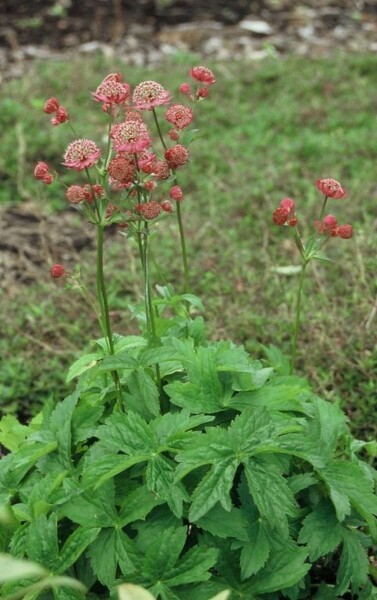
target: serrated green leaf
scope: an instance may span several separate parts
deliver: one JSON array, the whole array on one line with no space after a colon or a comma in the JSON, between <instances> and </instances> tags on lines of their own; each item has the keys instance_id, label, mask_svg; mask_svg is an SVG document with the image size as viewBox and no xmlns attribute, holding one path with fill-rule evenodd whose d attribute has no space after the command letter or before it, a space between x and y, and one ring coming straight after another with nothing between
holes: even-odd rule
<instances>
[{"instance_id":1,"label":"serrated green leaf","mask_svg":"<svg viewBox=\"0 0 377 600\"><path fill-rule=\"evenodd\" d=\"M86 549L96 538L100 532L100 528L80 527L69 536L60 552L58 560L55 569L55 573L62 574L72 565L76 562L81 555Z\"/></svg>"},{"instance_id":2,"label":"serrated green leaf","mask_svg":"<svg viewBox=\"0 0 377 600\"><path fill-rule=\"evenodd\" d=\"M71 450L72 438L72 417L79 398L79 390L76 390L75 392L63 400L63 402L57 404L51 415L49 422L49 431L53 432L54 436L59 444L57 449L60 460L65 469L71 468L72 464L72 454Z\"/></svg>"},{"instance_id":3,"label":"serrated green leaf","mask_svg":"<svg viewBox=\"0 0 377 600\"><path fill-rule=\"evenodd\" d=\"M148 423L139 415L131 411L126 414L113 414L107 419L105 424L99 427L97 431L97 437L105 442L108 447L116 451L120 451L126 454L133 455L143 453L152 452L158 448L158 444L153 431Z\"/></svg>"},{"instance_id":4,"label":"serrated green leaf","mask_svg":"<svg viewBox=\"0 0 377 600\"><path fill-rule=\"evenodd\" d=\"M291 371L291 366L290 361L288 357L284 355L280 348L273 345L265 346L262 345L262 348L267 358L268 362L279 375L284 376L289 376Z\"/></svg>"},{"instance_id":5,"label":"serrated green leaf","mask_svg":"<svg viewBox=\"0 0 377 600\"><path fill-rule=\"evenodd\" d=\"M321 556L323 556L335 550L340 544L342 540L342 527L337 518L334 510L332 504L325 500L314 507L313 511L304 519L302 528L300 531L298 539L299 543L306 544L309 552L310 559L313 563Z\"/></svg>"},{"instance_id":6,"label":"serrated green leaf","mask_svg":"<svg viewBox=\"0 0 377 600\"><path fill-rule=\"evenodd\" d=\"M148 463L146 473L146 480L148 488L159 497L167 502L174 515L178 518L182 517L183 506L183 502L190 499L181 482L176 482L174 478L175 472L175 464L164 456L156 455L152 455Z\"/></svg>"},{"instance_id":7,"label":"serrated green leaf","mask_svg":"<svg viewBox=\"0 0 377 600\"><path fill-rule=\"evenodd\" d=\"M265 406L258 410L251 407L244 411L233 420L228 430L229 436L229 445L240 455L245 454L250 455L259 446L263 444L273 442L275 435L275 428L270 415Z\"/></svg>"},{"instance_id":8,"label":"serrated green leaf","mask_svg":"<svg viewBox=\"0 0 377 600\"><path fill-rule=\"evenodd\" d=\"M84 488L93 487L97 489L108 480L111 479L136 464L147 461L150 457L150 453L148 454L142 454L134 456L128 456L120 454L106 456L99 458L94 462L85 467L83 474L82 484Z\"/></svg>"},{"instance_id":9,"label":"serrated green leaf","mask_svg":"<svg viewBox=\"0 0 377 600\"><path fill-rule=\"evenodd\" d=\"M309 391L309 387L306 380L295 377L280 377L275 380L266 384L258 390L238 393L231 398L229 405L241 411L251 406L255 408L264 406L271 410L301 412L306 413L307 407L302 400Z\"/></svg>"},{"instance_id":10,"label":"serrated green leaf","mask_svg":"<svg viewBox=\"0 0 377 600\"><path fill-rule=\"evenodd\" d=\"M226 511L220 504L217 504L196 522L197 526L220 538L233 538L244 541L248 541L249 537L246 530L247 526L247 520L242 510L233 506L230 511Z\"/></svg>"},{"instance_id":11,"label":"serrated green leaf","mask_svg":"<svg viewBox=\"0 0 377 600\"><path fill-rule=\"evenodd\" d=\"M175 568L171 569L165 582L169 586L176 586L209 580L211 576L209 569L213 567L216 562L218 551L214 548L207 548L203 546L200 547L196 546L187 552L180 558L179 562Z\"/></svg>"},{"instance_id":12,"label":"serrated green leaf","mask_svg":"<svg viewBox=\"0 0 377 600\"><path fill-rule=\"evenodd\" d=\"M144 520L153 509L161 503L161 500L144 485L141 485L124 498L120 507L118 521L119 526L123 528L128 524L140 520Z\"/></svg>"},{"instance_id":13,"label":"serrated green leaf","mask_svg":"<svg viewBox=\"0 0 377 600\"><path fill-rule=\"evenodd\" d=\"M89 547L87 552L94 572L102 584L111 587L115 581L118 563L121 568L123 573L130 573L135 569L132 560L135 554L135 550L131 541L121 529L106 528L101 530L96 539Z\"/></svg>"},{"instance_id":14,"label":"serrated green leaf","mask_svg":"<svg viewBox=\"0 0 377 600\"><path fill-rule=\"evenodd\" d=\"M351 584L353 592L357 594L358 588L366 583L368 576L369 561L365 551L361 543L357 532L346 529L343 529L343 545L337 577L337 584L336 591L341 597L347 590Z\"/></svg>"},{"instance_id":15,"label":"serrated green leaf","mask_svg":"<svg viewBox=\"0 0 377 600\"><path fill-rule=\"evenodd\" d=\"M262 569L266 563L271 550L269 538L262 520L258 520L249 526L248 531L250 541L242 545L240 560L241 575L241 579L244 580L250 577Z\"/></svg>"},{"instance_id":16,"label":"serrated green leaf","mask_svg":"<svg viewBox=\"0 0 377 600\"><path fill-rule=\"evenodd\" d=\"M339 520L344 520L345 516L350 513L350 504L365 518L368 514L377 515L377 497L374 493L373 488L373 484L365 475L364 471L357 464L338 460L332 460L325 469L318 470L318 473L328 487L330 496L332 500Z\"/></svg>"},{"instance_id":17,"label":"serrated green leaf","mask_svg":"<svg viewBox=\"0 0 377 600\"><path fill-rule=\"evenodd\" d=\"M256 594L265 594L270 593L290 587L300 582L309 570L311 565L305 562L307 555L305 550L296 546L287 544L281 547L269 560L266 566L253 577L251 588Z\"/></svg>"},{"instance_id":18,"label":"serrated green leaf","mask_svg":"<svg viewBox=\"0 0 377 600\"><path fill-rule=\"evenodd\" d=\"M169 445L178 439L187 431L195 428L212 421L214 417L210 415L196 415L190 416L190 412L187 410L183 410L176 413L170 412L156 418L150 425L156 436L159 445Z\"/></svg>"},{"instance_id":19,"label":"serrated green leaf","mask_svg":"<svg viewBox=\"0 0 377 600\"><path fill-rule=\"evenodd\" d=\"M114 504L114 483L111 479L104 484L93 494L92 490L82 493L73 495L72 499L62 505L60 510L63 515L67 517L72 521L84 527L110 527L115 525L117 518L117 514ZM78 488L77 491L83 491Z\"/></svg>"},{"instance_id":20,"label":"serrated green leaf","mask_svg":"<svg viewBox=\"0 0 377 600\"><path fill-rule=\"evenodd\" d=\"M190 521L195 522L204 515L218 502L227 510L231 510L232 504L230 496L230 491L232 487L235 474L238 466L238 462L236 458L229 457L214 464L210 471L206 474L194 491L192 498L192 502L189 514Z\"/></svg>"},{"instance_id":21,"label":"serrated green leaf","mask_svg":"<svg viewBox=\"0 0 377 600\"><path fill-rule=\"evenodd\" d=\"M252 457L245 465L245 472L249 490L254 502L260 513L272 527L280 531L284 537L288 535L288 517L293 517L297 515L297 509L294 497L288 485L286 480L279 472L273 463L263 457Z\"/></svg>"},{"instance_id":22,"label":"serrated green leaf","mask_svg":"<svg viewBox=\"0 0 377 600\"><path fill-rule=\"evenodd\" d=\"M97 365L102 358L103 358L103 354L99 353L90 353L82 356L72 364L68 371L66 382L68 383L85 372Z\"/></svg>"},{"instance_id":23,"label":"serrated green leaf","mask_svg":"<svg viewBox=\"0 0 377 600\"><path fill-rule=\"evenodd\" d=\"M50 571L54 572L57 566L59 553L57 531L57 517L53 514L48 517L42 515L28 526L26 545L28 558L47 567Z\"/></svg>"},{"instance_id":24,"label":"serrated green leaf","mask_svg":"<svg viewBox=\"0 0 377 600\"><path fill-rule=\"evenodd\" d=\"M151 415L156 416L160 413L160 407L159 392L156 384L151 376L143 369L141 368L131 373L127 380L128 387L131 395L138 399L139 404L141 400Z\"/></svg>"},{"instance_id":25,"label":"serrated green leaf","mask_svg":"<svg viewBox=\"0 0 377 600\"><path fill-rule=\"evenodd\" d=\"M139 364L137 360L129 354L129 351L105 357L98 363L98 372L102 373L105 372L110 372L116 370L133 370L138 368Z\"/></svg>"},{"instance_id":26,"label":"serrated green leaf","mask_svg":"<svg viewBox=\"0 0 377 600\"><path fill-rule=\"evenodd\" d=\"M0 423L0 444L12 452L17 451L21 444L22 444L29 433L29 428L18 421L14 415L9 414L1 418Z\"/></svg>"},{"instance_id":27,"label":"serrated green leaf","mask_svg":"<svg viewBox=\"0 0 377 600\"><path fill-rule=\"evenodd\" d=\"M149 578L152 581L156 581L165 580L165 576L173 569L182 551L186 541L186 527L167 527L161 533L158 539L151 539L149 548L144 559L142 572L144 576Z\"/></svg>"}]
</instances>

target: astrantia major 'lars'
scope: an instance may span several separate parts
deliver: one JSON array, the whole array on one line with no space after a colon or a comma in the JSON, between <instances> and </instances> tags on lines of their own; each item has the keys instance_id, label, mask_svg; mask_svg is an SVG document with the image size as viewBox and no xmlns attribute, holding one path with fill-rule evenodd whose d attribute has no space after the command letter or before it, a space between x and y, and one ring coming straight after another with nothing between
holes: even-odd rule
<instances>
[{"instance_id":1,"label":"astrantia major 'lars'","mask_svg":"<svg viewBox=\"0 0 377 600\"><path fill-rule=\"evenodd\" d=\"M97 146L94 141L87 139L77 139L69 144L64 155L64 159L63 166L80 171L92 166L96 163L101 155L101 151Z\"/></svg>"},{"instance_id":2,"label":"astrantia major 'lars'","mask_svg":"<svg viewBox=\"0 0 377 600\"><path fill-rule=\"evenodd\" d=\"M316 183L317 189L323 193L326 197L334 199L340 199L346 197L347 193L344 189L339 182L334 179L330 178L323 179L318 179Z\"/></svg>"},{"instance_id":3,"label":"astrantia major 'lars'","mask_svg":"<svg viewBox=\"0 0 377 600\"><path fill-rule=\"evenodd\" d=\"M187 163L189 159L189 154L187 148L180 143L165 151L165 158L168 164L171 169L176 169L181 166Z\"/></svg>"},{"instance_id":4,"label":"astrantia major 'lars'","mask_svg":"<svg viewBox=\"0 0 377 600\"><path fill-rule=\"evenodd\" d=\"M129 99L131 87L127 82L122 83L120 74L116 73L108 75L97 88L95 92L92 93L94 100L103 103L103 110L108 110L111 106L125 103Z\"/></svg>"},{"instance_id":5,"label":"astrantia major 'lars'","mask_svg":"<svg viewBox=\"0 0 377 600\"><path fill-rule=\"evenodd\" d=\"M192 122L193 118L193 112L191 108L184 105L178 104L173 104L167 111L165 116L167 121L173 125L178 129L182 129L188 126Z\"/></svg>"},{"instance_id":6,"label":"astrantia major 'lars'","mask_svg":"<svg viewBox=\"0 0 377 600\"><path fill-rule=\"evenodd\" d=\"M211 70L204 66L197 66L190 69L189 74L194 80L203 84L210 85L215 84L216 80Z\"/></svg>"},{"instance_id":7,"label":"astrantia major 'lars'","mask_svg":"<svg viewBox=\"0 0 377 600\"><path fill-rule=\"evenodd\" d=\"M151 145L152 141L147 127L144 122L133 119L114 125L109 136L112 138L114 147L118 152L123 151L133 153L140 153L147 149Z\"/></svg>"},{"instance_id":8,"label":"astrantia major 'lars'","mask_svg":"<svg viewBox=\"0 0 377 600\"><path fill-rule=\"evenodd\" d=\"M169 104L171 97L171 93L164 89L162 85L154 81L144 81L137 85L134 90L132 98L133 104L137 109L144 110L151 110L158 106Z\"/></svg>"}]
</instances>

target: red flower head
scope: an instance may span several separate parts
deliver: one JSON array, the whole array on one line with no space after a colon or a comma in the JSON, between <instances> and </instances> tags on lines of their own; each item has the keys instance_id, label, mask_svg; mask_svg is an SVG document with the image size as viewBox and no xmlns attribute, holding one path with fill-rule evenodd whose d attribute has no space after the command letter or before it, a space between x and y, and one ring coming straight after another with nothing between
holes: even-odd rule
<instances>
[{"instance_id":1,"label":"red flower head","mask_svg":"<svg viewBox=\"0 0 377 600\"><path fill-rule=\"evenodd\" d=\"M176 169L181 166L187 163L189 159L189 155L188 151L184 145L177 144L165 152L165 158L168 164L171 169Z\"/></svg>"},{"instance_id":2,"label":"red flower head","mask_svg":"<svg viewBox=\"0 0 377 600\"><path fill-rule=\"evenodd\" d=\"M206 67L202 66L197 66L190 69L189 74L194 80L198 82L206 85L210 85L215 83L216 81L213 74L211 70Z\"/></svg>"},{"instance_id":3,"label":"red flower head","mask_svg":"<svg viewBox=\"0 0 377 600\"><path fill-rule=\"evenodd\" d=\"M138 109L143 110L151 110L160 105L164 105L169 103L171 97L170 93L163 88L160 84L154 81L144 81L135 87L132 98L134 106Z\"/></svg>"},{"instance_id":4,"label":"red flower head","mask_svg":"<svg viewBox=\"0 0 377 600\"><path fill-rule=\"evenodd\" d=\"M297 219L295 213L295 201L290 198L285 198L281 200L279 207L273 212L273 222L278 225L282 225L286 224L290 226L295 226L297 223Z\"/></svg>"},{"instance_id":5,"label":"red flower head","mask_svg":"<svg viewBox=\"0 0 377 600\"><path fill-rule=\"evenodd\" d=\"M348 193L344 190L339 182L333 179L329 178L324 179L318 179L316 183L317 189L322 192L325 196L330 198L337 199L344 198Z\"/></svg>"},{"instance_id":6,"label":"red flower head","mask_svg":"<svg viewBox=\"0 0 377 600\"><path fill-rule=\"evenodd\" d=\"M117 73L113 73L105 77L105 78L97 88L95 92L92 93L94 100L103 103L103 110L106 111L114 105L124 104L129 98L131 89L129 83L121 83L121 75Z\"/></svg>"},{"instance_id":7,"label":"red flower head","mask_svg":"<svg viewBox=\"0 0 377 600\"><path fill-rule=\"evenodd\" d=\"M108 171L111 177L117 181L124 183L128 183L132 182L134 177L135 171L135 164L132 162L121 156L117 156L111 160L108 166Z\"/></svg>"},{"instance_id":8,"label":"red flower head","mask_svg":"<svg viewBox=\"0 0 377 600\"><path fill-rule=\"evenodd\" d=\"M273 212L272 219L273 217L273 222L277 225L283 225L287 222L289 214L289 212L286 208L279 207Z\"/></svg>"},{"instance_id":9,"label":"red flower head","mask_svg":"<svg viewBox=\"0 0 377 600\"><path fill-rule=\"evenodd\" d=\"M191 87L189 83L185 82L181 84L179 88L180 92L184 95L190 95L191 93Z\"/></svg>"},{"instance_id":10,"label":"red flower head","mask_svg":"<svg viewBox=\"0 0 377 600\"><path fill-rule=\"evenodd\" d=\"M162 202L161 203L161 207L164 212L170 213L173 211L173 207L170 201L166 200Z\"/></svg>"},{"instance_id":11,"label":"red flower head","mask_svg":"<svg viewBox=\"0 0 377 600\"><path fill-rule=\"evenodd\" d=\"M92 166L97 162L101 154L101 150L96 145L94 141L87 139L77 139L69 144L64 155L64 161L62 164L67 167L80 171Z\"/></svg>"},{"instance_id":12,"label":"red flower head","mask_svg":"<svg viewBox=\"0 0 377 600\"><path fill-rule=\"evenodd\" d=\"M147 220L151 220L158 217L161 212L162 208L160 204L154 201L150 201L145 203L136 205L135 210L140 213L143 218Z\"/></svg>"},{"instance_id":13,"label":"red flower head","mask_svg":"<svg viewBox=\"0 0 377 600\"><path fill-rule=\"evenodd\" d=\"M36 164L34 171L34 177L39 180L43 181L43 183L48 184L53 183L51 182L55 179L49 170L49 166L46 163L41 161Z\"/></svg>"},{"instance_id":14,"label":"red flower head","mask_svg":"<svg viewBox=\"0 0 377 600\"><path fill-rule=\"evenodd\" d=\"M56 115L51 120L52 125L56 126L66 122L69 120L69 116L67 111L66 110L63 106L59 106L56 112Z\"/></svg>"},{"instance_id":15,"label":"red flower head","mask_svg":"<svg viewBox=\"0 0 377 600\"><path fill-rule=\"evenodd\" d=\"M124 151L132 153L140 153L147 149L151 145L152 141L146 124L142 121L137 120L133 118L127 118L124 122L114 125L109 136L113 139L114 148L119 152Z\"/></svg>"},{"instance_id":16,"label":"red flower head","mask_svg":"<svg viewBox=\"0 0 377 600\"><path fill-rule=\"evenodd\" d=\"M85 200L86 200L86 192L84 187L77 185L72 185L67 188L66 193L66 197L68 201L72 204L76 205Z\"/></svg>"},{"instance_id":17,"label":"red flower head","mask_svg":"<svg viewBox=\"0 0 377 600\"><path fill-rule=\"evenodd\" d=\"M208 97L209 93L209 92L208 88L204 87L200 87L197 91L197 97L203 99Z\"/></svg>"},{"instance_id":18,"label":"red flower head","mask_svg":"<svg viewBox=\"0 0 377 600\"><path fill-rule=\"evenodd\" d=\"M51 114L55 113L58 109L59 108L59 104L58 100L55 97L51 97L46 100L43 111L47 114Z\"/></svg>"},{"instance_id":19,"label":"red flower head","mask_svg":"<svg viewBox=\"0 0 377 600\"><path fill-rule=\"evenodd\" d=\"M179 104L173 104L167 111L165 116L167 121L171 124L178 129L182 129L188 126L191 122L193 118L193 113L192 109L186 106Z\"/></svg>"},{"instance_id":20,"label":"red flower head","mask_svg":"<svg viewBox=\"0 0 377 600\"><path fill-rule=\"evenodd\" d=\"M336 229L337 235L343 239L350 239L353 235L353 229L351 225L349 224L343 224L345 225L341 225Z\"/></svg>"},{"instance_id":21,"label":"red flower head","mask_svg":"<svg viewBox=\"0 0 377 600\"><path fill-rule=\"evenodd\" d=\"M157 179L161 180L165 180L169 178L170 176L170 168L169 164L165 161L159 161L154 164L153 172Z\"/></svg>"},{"instance_id":22,"label":"red flower head","mask_svg":"<svg viewBox=\"0 0 377 600\"><path fill-rule=\"evenodd\" d=\"M60 264L55 264L51 267L50 272L50 274L52 278L56 279L60 278L64 276L66 272L64 266Z\"/></svg>"},{"instance_id":23,"label":"red flower head","mask_svg":"<svg viewBox=\"0 0 377 600\"><path fill-rule=\"evenodd\" d=\"M169 193L170 197L176 201L180 201L183 200L184 195L183 194L182 189L178 186L176 185L171 188Z\"/></svg>"}]
</instances>

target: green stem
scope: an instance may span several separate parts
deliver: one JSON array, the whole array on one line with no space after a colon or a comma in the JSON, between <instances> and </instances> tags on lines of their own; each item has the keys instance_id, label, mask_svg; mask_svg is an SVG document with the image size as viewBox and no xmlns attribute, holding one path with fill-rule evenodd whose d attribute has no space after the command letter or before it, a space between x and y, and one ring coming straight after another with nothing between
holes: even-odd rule
<instances>
[{"instance_id":1,"label":"green stem","mask_svg":"<svg viewBox=\"0 0 377 600\"><path fill-rule=\"evenodd\" d=\"M323 218L325 211L327 203L328 197L329 196L325 196L324 199L320 215L319 220L321 222Z\"/></svg>"},{"instance_id":2,"label":"green stem","mask_svg":"<svg viewBox=\"0 0 377 600\"><path fill-rule=\"evenodd\" d=\"M184 292L187 293L190 291L190 279L187 252L185 237L183 224L181 210L181 206L180 202L176 202L177 212L177 217L180 235L181 251L183 263L184 273Z\"/></svg>"},{"instance_id":3,"label":"green stem","mask_svg":"<svg viewBox=\"0 0 377 600\"><path fill-rule=\"evenodd\" d=\"M176 201L177 211L177 218L179 230L180 237L181 251L183 264L184 274L184 291L185 293L189 292L190 282L188 262L186 244L182 216L180 203ZM158 120L157 115L155 109L153 109L153 113L154 119L158 133L160 139L164 149L167 150L167 147L164 140ZM178 185L177 175L173 169L174 179L174 185Z\"/></svg>"},{"instance_id":4,"label":"green stem","mask_svg":"<svg viewBox=\"0 0 377 600\"><path fill-rule=\"evenodd\" d=\"M301 309L303 288L306 272L308 261L304 261L302 265L300 276L298 289L297 294L295 314L295 321L292 339L291 354L291 374L293 373L296 361L297 351L297 347L298 335L300 327L301 319Z\"/></svg>"},{"instance_id":5,"label":"green stem","mask_svg":"<svg viewBox=\"0 0 377 600\"><path fill-rule=\"evenodd\" d=\"M110 320L109 309L106 287L104 278L103 259L104 227L99 221L97 224L97 255L96 260L97 290L101 312L101 319L103 328L105 332L105 337L108 349L110 355L114 355L114 346L113 337ZM117 406L120 411L122 411L122 399L120 379L118 373L115 369L111 374L115 385L117 398Z\"/></svg>"}]
</instances>

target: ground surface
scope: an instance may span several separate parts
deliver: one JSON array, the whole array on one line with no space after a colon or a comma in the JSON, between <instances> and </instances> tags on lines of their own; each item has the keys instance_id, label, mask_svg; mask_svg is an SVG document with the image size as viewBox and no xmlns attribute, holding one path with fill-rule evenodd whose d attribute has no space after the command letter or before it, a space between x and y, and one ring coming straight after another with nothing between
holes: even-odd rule
<instances>
[{"instance_id":1,"label":"ground surface","mask_svg":"<svg viewBox=\"0 0 377 600\"><path fill-rule=\"evenodd\" d=\"M353 51L377 51L377 3L373 0L307 0L300 2L292 0L152 0L36 0L31 3L27 0L4 0L0 5L0 78L19 76L26 70L28 61L34 58L48 58L66 53L87 53L102 51L106 56L119 55L125 63L138 65L157 63L176 51L196 53L202 57L225 60L244 58L259 59L271 54L297 53L303 55L327 55L339 46Z\"/></svg>"}]
</instances>

